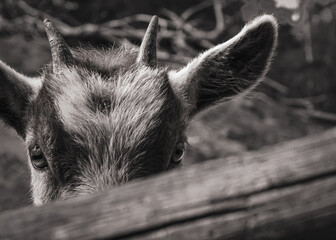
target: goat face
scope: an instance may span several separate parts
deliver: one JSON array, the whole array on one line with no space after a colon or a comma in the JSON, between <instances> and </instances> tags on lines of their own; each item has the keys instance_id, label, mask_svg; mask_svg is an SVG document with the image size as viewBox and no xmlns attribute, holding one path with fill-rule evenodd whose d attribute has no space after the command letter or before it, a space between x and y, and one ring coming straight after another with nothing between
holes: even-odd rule
<instances>
[{"instance_id":1,"label":"goat face","mask_svg":"<svg viewBox=\"0 0 336 240\"><path fill-rule=\"evenodd\" d=\"M53 24L45 20L46 31L51 47L53 61L51 66L45 70L40 77L30 78L18 73L0 61L0 117L25 140L29 154L29 163L31 171L34 203L38 205L58 199L64 199L96 191L124 183L132 179L141 178L180 166L186 141L185 132L189 119L198 112L216 103L229 100L250 90L262 79L268 68L277 43L277 25L274 18L266 15L258 18L246 25L240 33L228 41L212 48L201 54L180 70L170 71L156 64L156 38L158 22L157 16L152 18L139 51L125 47L101 51L95 50L69 49L64 40Z\"/></svg>"}]
</instances>

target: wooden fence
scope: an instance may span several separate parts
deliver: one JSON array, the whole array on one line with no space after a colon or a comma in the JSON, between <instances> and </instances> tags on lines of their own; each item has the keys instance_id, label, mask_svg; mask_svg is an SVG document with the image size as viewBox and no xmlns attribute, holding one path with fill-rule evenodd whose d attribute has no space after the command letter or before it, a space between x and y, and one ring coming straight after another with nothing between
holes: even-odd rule
<instances>
[{"instance_id":1,"label":"wooden fence","mask_svg":"<svg viewBox=\"0 0 336 240\"><path fill-rule=\"evenodd\" d=\"M109 191L72 200L57 202L51 205L36 208L31 207L5 212L0 215L0 239L114 239L118 238L141 239L284 239L336 239L336 128L321 134L269 147L259 151L238 156L210 161L129 184Z\"/></svg>"}]
</instances>

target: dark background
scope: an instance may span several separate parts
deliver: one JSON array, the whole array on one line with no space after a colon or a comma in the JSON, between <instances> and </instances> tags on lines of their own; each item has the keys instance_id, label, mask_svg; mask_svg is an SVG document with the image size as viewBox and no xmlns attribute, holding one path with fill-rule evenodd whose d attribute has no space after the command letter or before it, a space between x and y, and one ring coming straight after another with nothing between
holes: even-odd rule
<instances>
[{"instance_id":1,"label":"dark background","mask_svg":"<svg viewBox=\"0 0 336 240\"><path fill-rule=\"evenodd\" d=\"M119 44L126 39L127 44L139 45L151 15L155 14L160 17L159 51L158 56L161 62L175 68L182 66L199 52L231 38L252 18L263 13L271 13L279 20L280 26L278 52L270 71L265 79L251 96L223 104L199 115L194 119L189 131L189 145L184 165L259 149L266 146L316 133L335 125L336 121L336 72L335 68L336 56L336 5L334 0L312 0L308 1L292 0L220 0L216 1L184 0L168 0L162 1L146 0L98 0L30 0L24 1L2 0L0 4L0 58L15 69L29 75L37 75L39 69L51 60L50 51L41 20L45 17L50 18L59 28L69 45L73 47L89 45L100 47ZM0 124L0 211L16 208L30 203L29 188L29 174L27 166L24 146L14 132Z\"/></svg>"}]
</instances>

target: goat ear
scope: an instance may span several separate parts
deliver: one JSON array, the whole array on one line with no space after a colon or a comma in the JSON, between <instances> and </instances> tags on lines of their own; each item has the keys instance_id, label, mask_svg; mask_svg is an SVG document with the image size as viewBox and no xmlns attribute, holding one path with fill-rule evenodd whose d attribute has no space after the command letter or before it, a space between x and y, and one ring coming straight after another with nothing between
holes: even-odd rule
<instances>
[{"instance_id":1,"label":"goat ear","mask_svg":"<svg viewBox=\"0 0 336 240\"><path fill-rule=\"evenodd\" d=\"M170 83L175 91L189 107L192 114L198 112L206 107L219 102L228 100L239 94L243 93L253 88L263 77L267 71L269 66L277 44L277 23L274 17L269 15L265 15L257 18L243 28L240 33L228 41L212 48L201 54L182 69L178 71L171 71L168 75Z\"/></svg>"},{"instance_id":2,"label":"goat ear","mask_svg":"<svg viewBox=\"0 0 336 240\"><path fill-rule=\"evenodd\" d=\"M17 72L9 67L4 63L0 61L0 117L5 123L14 128L21 137L25 138L26 114L27 108L31 101L37 94L39 90L42 82L38 79L29 78Z\"/></svg>"}]
</instances>

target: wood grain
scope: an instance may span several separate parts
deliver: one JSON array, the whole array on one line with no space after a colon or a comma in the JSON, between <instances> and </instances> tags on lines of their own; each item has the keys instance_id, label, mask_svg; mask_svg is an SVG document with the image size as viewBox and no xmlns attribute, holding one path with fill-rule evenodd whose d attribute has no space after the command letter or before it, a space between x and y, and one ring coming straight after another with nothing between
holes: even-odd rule
<instances>
[{"instance_id":1,"label":"wood grain","mask_svg":"<svg viewBox=\"0 0 336 240\"><path fill-rule=\"evenodd\" d=\"M129 184L98 194L60 202L37 208L29 207L0 214L0 239L115 239L119 238L142 239L336 239L336 128L321 134L277 145L243 155L210 161Z\"/></svg>"}]
</instances>

